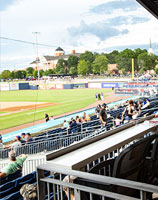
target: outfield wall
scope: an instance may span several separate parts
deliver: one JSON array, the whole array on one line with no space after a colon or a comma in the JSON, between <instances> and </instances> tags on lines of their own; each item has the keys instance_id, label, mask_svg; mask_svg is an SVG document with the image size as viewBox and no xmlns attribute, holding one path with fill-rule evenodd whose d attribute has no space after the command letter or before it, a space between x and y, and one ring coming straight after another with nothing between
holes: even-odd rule
<instances>
[{"instance_id":1,"label":"outfield wall","mask_svg":"<svg viewBox=\"0 0 158 200\"><path fill-rule=\"evenodd\" d=\"M89 88L94 89L99 88L97 89L108 88L115 88L115 89L120 87L120 86L124 84L123 82L102 82L104 81L99 82L95 81L96 82L78 83L58 83L52 82L47 83L41 82L38 84L38 82L33 82L35 83L30 82L24 83L13 82L7 83L1 83L0 86L0 91L7 91L20 90L24 90L28 89L35 90L39 89L42 90L47 90L62 89L66 89Z\"/></svg>"}]
</instances>

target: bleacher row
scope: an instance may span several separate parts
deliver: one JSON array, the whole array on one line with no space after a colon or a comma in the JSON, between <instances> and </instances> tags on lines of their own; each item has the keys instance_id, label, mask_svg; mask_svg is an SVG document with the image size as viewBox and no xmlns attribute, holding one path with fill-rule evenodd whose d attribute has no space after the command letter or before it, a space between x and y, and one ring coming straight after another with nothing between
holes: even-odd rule
<instances>
[{"instance_id":1,"label":"bleacher row","mask_svg":"<svg viewBox=\"0 0 158 200\"><path fill-rule=\"evenodd\" d=\"M16 153L17 155L24 154L33 154L43 152L56 150L62 147L65 147L71 144L76 141L78 141L89 136L93 133L97 131L101 128L101 124L99 118L98 120L96 115L95 115L91 117L91 121L81 124L76 124L78 125L72 128L73 129L60 128L49 130L45 132L38 135L38 136L34 137L34 141L31 142L26 145L24 145L21 147L17 148ZM158 97L152 97L154 98L150 98L150 107L151 108L142 110L138 117L139 118L143 117L145 115L149 115L156 111L158 111L157 104L158 106ZM119 108L114 110L108 111L107 113L110 117L109 116L108 121L106 129L109 130L113 127L114 123L112 120L116 118L117 115L121 115L125 107L126 106L123 106ZM9 149L0 150L0 158L3 159L8 158L8 152L10 151L10 147Z\"/></svg>"},{"instance_id":2,"label":"bleacher row","mask_svg":"<svg viewBox=\"0 0 158 200\"><path fill-rule=\"evenodd\" d=\"M12 200L16 199L17 200L21 200L22 198L19 191L22 185L26 183L36 183L36 172L32 173L22 177L16 178L16 180L14 176L14 180L10 179L3 180L0 185L0 198L3 200ZM77 133L67 134L67 130L66 132L65 129L58 128L53 130L50 130L35 137L34 140L33 144L29 144L19 148L23 150L18 152L19 154L24 153L28 153L24 151L26 150L26 146L28 146L32 145L31 148L34 150L35 146L34 145L36 145L42 141L42 142L46 140L48 142L51 150L54 150L54 147L51 148L51 142L50 144L49 142L54 139L54 140L58 141L62 139L60 138L70 138L70 143L64 145L66 146L74 142L73 138L75 134L82 135L84 134L80 133L81 129L81 125L80 124L76 126ZM87 138L91 135L93 135L92 133L96 132L96 127L98 126L97 134L98 134L102 133L102 129L100 129L100 124L99 120L96 120L96 115L95 115L91 117L92 121L82 124L82 128L86 128L84 129L89 133L84 137L88 137ZM124 106L115 110L109 111L108 110L108 114L111 116L108 120L109 125L108 129L110 129L113 125L112 119L114 119L119 113L119 115L123 112L124 108ZM151 104L152 109L150 110L143 111L139 117L143 116L145 114L152 114L153 112L158 110L157 106L158 104L158 97L154 97L156 98L150 98ZM8 152L10 150L2 150L0 155L6 155L2 153L4 152ZM51 198L50 199L54 200L54 196L53 193L50 194ZM58 148L62 147L59 144ZM40 150L43 150L47 147L44 147L44 148ZM113 156L114 155L109 156L112 158ZM36 151L32 152L36 153ZM48 198L46 195L46 199Z\"/></svg>"}]
</instances>

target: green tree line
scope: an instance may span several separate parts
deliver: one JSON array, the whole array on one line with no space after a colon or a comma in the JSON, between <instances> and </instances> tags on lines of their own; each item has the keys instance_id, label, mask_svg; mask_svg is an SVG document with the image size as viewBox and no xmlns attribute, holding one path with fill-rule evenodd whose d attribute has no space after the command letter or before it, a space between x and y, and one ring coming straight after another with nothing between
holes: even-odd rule
<instances>
[{"instance_id":1,"label":"green tree line","mask_svg":"<svg viewBox=\"0 0 158 200\"><path fill-rule=\"evenodd\" d=\"M115 50L109 53L105 53L99 54L95 52L93 53L89 51L87 51L83 53L78 57L73 55L69 56L67 60L61 59L59 59L55 70L51 69L45 71L41 70L39 72L41 77L45 75L54 74L62 74L81 75L86 76L84 75L95 74L104 74L107 72L108 68L108 64L117 64L117 68L118 72L120 70L125 74L132 71L132 66L131 61L133 57L134 59L134 64L136 73L137 72L142 73L147 70L152 70L152 69L158 72L158 70L156 67L158 63L158 58L156 55L152 54L148 54L147 50L138 48L134 50L128 49L123 50L123 51L118 52L120 51ZM19 70L15 72L13 71L5 70L0 74L0 78L3 79L20 79L32 77L36 78L38 76L38 72L31 67L29 67L25 70Z\"/></svg>"}]
</instances>

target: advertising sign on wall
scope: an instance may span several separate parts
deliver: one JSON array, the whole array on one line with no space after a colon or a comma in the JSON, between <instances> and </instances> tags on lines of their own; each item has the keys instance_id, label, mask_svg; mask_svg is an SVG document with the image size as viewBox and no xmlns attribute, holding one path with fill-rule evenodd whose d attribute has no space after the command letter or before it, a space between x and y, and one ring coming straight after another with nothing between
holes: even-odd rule
<instances>
[{"instance_id":1,"label":"advertising sign on wall","mask_svg":"<svg viewBox=\"0 0 158 200\"><path fill-rule=\"evenodd\" d=\"M0 91L9 91L9 84L7 83L3 83L5 84L1 83L0 86Z\"/></svg>"},{"instance_id":2,"label":"advertising sign on wall","mask_svg":"<svg viewBox=\"0 0 158 200\"><path fill-rule=\"evenodd\" d=\"M103 88L118 88L118 84L120 83L102 83L101 86Z\"/></svg>"},{"instance_id":3,"label":"advertising sign on wall","mask_svg":"<svg viewBox=\"0 0 158 200\"><path fill-rule=\"evenodd\" d=\"M62 84L56 84L56 89L64 89L64 85Z\"/></svg>"},{"instance_id":4,"label":"advertising sign on wall","mask_svg":"<svg viewBox=\"0 0 158 200\"><path fill-rule=\"evenodd\" d=\"M47 87L47 89L56 89L56 84L48 84Z\"/></svg>"},{"instance_id":5,"label":"advertising sign on wall","mask_svg":"<svg viewBox=\"0 0 158 200\"><path fill-rule=\"evenodd\" d=\"M101 88L101 83L88 83L88 88Z\"/></svg>"}]
</instances>

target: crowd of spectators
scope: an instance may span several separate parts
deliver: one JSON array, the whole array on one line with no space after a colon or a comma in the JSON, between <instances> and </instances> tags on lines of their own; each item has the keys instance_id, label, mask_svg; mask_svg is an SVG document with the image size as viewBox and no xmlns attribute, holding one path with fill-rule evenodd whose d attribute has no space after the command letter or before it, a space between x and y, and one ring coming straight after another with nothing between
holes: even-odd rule
<instances>
[{"instance_id":1,"label":"crowd of spectators","mask_svg":"<svg viewBox=\"0 0 158 200\"><path fill-rule=\"evenodd\" d=\"M102 125L102 127L106 127L107 123L108 116L107 112L109 111L113 111L122 108L124 109L122 113L121 114L117 114L113 120L111 120L115 123L115 127L117 127L132 120L134 120L138 118L142 112L142 111L146 110L150 108L150 100L147 98L145 98L140 101L136 101L130 100L125 102L127 103L117 106L116 105L112 108L110 110L104 102L102 105L98 104L95 110L98 119L99 117ZM109 117L111 117L110 115Z\"/></svg>"}]
</instances>

